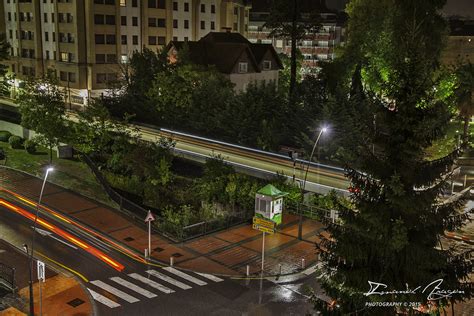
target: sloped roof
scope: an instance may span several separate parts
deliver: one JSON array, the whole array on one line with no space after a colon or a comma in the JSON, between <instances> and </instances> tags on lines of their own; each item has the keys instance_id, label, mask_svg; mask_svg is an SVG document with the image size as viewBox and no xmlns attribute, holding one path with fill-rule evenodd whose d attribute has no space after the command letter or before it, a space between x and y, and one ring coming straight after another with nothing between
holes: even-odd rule
<instances>
[{"instance_id":1,"label":"sloped roof","mask_svg":"<svg viewBox=\"0 0 474 316\"><path fill-rule=\"evenodd\" d=\"M220 72L225 73L231 73L240 56L246 51L257 72L260 72L259 65L266 52L270 50L276 61L278 66L282 69L282 64L276 52L271 44L255 44L251 43L239 33L221 32L211 32L197 42L191 41L186 42L188 46L190 59L194 63L202 65L215 65ZM173 45L178 51L184 47L185 42L181 41L173 41L168 45L168 49Z\"/></svg>"},{"instance_id":2,"label":"sloped roof","mask_svg":"<svg viewBox=\"0 0 474 316\"><path fill-rule=\"evenodd\" d=\"M261 194L267 196L276 197L280 197L288 194L286 193L281 191L272 185L270 184L269 184L257 191L258 194Z\"/></svg>"}]
</instances>

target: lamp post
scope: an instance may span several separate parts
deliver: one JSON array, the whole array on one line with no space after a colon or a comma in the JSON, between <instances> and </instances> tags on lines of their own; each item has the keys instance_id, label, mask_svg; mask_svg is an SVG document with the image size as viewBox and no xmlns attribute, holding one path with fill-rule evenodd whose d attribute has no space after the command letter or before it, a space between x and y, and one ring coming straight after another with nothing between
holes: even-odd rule
<instances>
[{"instance_id":1,"label":"lamp post","mask_svg":"<svg viewBox=\"0 0 474 316\"><path fill-rule=\"evenodd\" d=\"M327 127L323 127L320 131L313 146L311 154L308 160L307 169L306 167L305 175L302 187L301 188L301 192L304 202L304 192L305 188L310 164L316 148L322 134L327 131ZM302 225L303 221L302 210L300 210L300 214L298 232L298 239L302 241Z\"/></svg>"},{"instance_id":2,"label":"lamp post","mask_svg":"<svg viewBox=\"0 0 474 316\"><path fill-rule=\"evenodd\" d=\"M49 172L55 170L51 167L48 167L43 181L40 193L38 202L36 206L36 211L34 223L33 228L33 232L31 248L29 259L29 295L30 293L29 312L30 316L34 316L34 307L33 284L33 278L32 274L33 264L33 259L35 239L36 227L38 217L39 209L44 189ZM24 250L28 250L27 244Z\"/></svg>"}]
</instances>

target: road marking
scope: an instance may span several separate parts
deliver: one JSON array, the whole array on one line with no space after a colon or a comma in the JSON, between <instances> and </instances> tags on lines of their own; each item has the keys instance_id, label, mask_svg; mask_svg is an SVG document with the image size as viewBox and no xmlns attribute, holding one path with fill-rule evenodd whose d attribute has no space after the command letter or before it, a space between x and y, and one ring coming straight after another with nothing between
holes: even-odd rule
<instances>
[{"instance_id":1,"label":"road marking","mask_svg":"<svg viewBox=\"0 0 474 316\"><path fill-rule=\"evenodd\" d=\"M136 292L148 298L152 298L157 297L157 295L132 283L123 279L119 277L112 277L109 279L119 284Z\"/></svg>"},{"instance_id":2,"label":"road marking","mask_svg":"<svg viewBox=\"0 0 474 316\"><path fill-rule=\"evenodd\" d=\"M100 294L88 288L87 289L95 300L111 308L115 308L121 306L121 305Z\"/></svg>"},{"instance_id":3,"label":"road marking","mask_svg":"<svg viewBox=\"0 0 474 316\"><path fill-rule=\"evenodd\" d=\"M113 287L99 280L89 282L91 283L121 298L130 303L134 303L140 301L140 300L132 296Z\"/></svg>"},{"instance_id":4,"label":"road marking","mask_svg":"<svg viewBox=\"0 0 474 316\"><path fill-rule=\"evenodd\" d=\"M158 290L167 294L170 294L175 292L175 291L154 281L140 275L136 273L132 273L128 276L142 282Z\"/></svg>"},{"instance_id":5,"label":"road marking","mask_svg":"<svg viewBox=\"0 0 474 316\"><path fill-rule=\"evenodd\" d=\"M147 273L152 275L173 285L185 290L189 289L193 288L192 287L188 285L178 281L166 275L161 273L154 270L148 270Z\"/></svg>"},{"instance_id":6,"label":"road marking","mask_svg":"<svg viewBox=\"0 0 474 316\"><path fill-rule=\"evenodd\" d=\"M211 280L215 282L221 282L225 280L223 279L222 279L214 275L204 273L194 272L197 274L201 276Z\"/></svg>"},{"instance_id":7,"label":"road marking","mask_svg":"<svg viewBox=\"0 0 474 316\"><path fill-rule=\"evenodd\" d=\"M56 261L39 252L35 250L35 253L48 260L65 269L75 274L81 278L86 282L90 282L89 281L85 276L78 272Z\"/></svg>"},{"instance_id":8,"label":"road marking","mask_svg":"<svg viewBox=\"0 0 474 316\"><path fill-rule=\"evenodd\" d=\"M207 283L194 277L183 272L174 268L170 267L165 267L163 269L180 277L186 280L201 286L206 285L207 285Z\"/></svg>"},{"instance_id":9,"label":"road marking","mask_svg":"<svg viewBox=\"0 0 474 316\"><path fill-rule=\"evenodd\" d=\"M320 267L317 265L315 265L309 268L304 271L303 270L303 274L308 275L310 275L317 271L317 269Z\"/></svg>"}]
</instances>

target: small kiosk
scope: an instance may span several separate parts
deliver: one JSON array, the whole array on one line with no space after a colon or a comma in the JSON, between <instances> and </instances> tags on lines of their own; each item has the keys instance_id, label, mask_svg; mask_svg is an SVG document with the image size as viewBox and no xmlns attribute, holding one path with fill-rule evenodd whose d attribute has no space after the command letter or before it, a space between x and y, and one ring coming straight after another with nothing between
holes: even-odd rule
<instances>
[{"instance_id":1,"label":"small kiosk","mask_svg":"<svg viewBox=\"0 0 474 316\"><path fill-rule=\"evenodd\" d=\"M257 191L255 199L255 216L261 218L275 222L277 226L282 223L283 198L287 193L281 191L272 185L269 184Z\"/></svg>"}]
</instances>

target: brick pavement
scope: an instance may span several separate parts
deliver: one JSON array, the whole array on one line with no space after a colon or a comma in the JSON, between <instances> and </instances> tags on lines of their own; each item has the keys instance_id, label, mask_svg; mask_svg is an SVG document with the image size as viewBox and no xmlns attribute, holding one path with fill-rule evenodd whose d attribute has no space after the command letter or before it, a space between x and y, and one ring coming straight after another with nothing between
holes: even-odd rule
<instances>
[{"instance_id":1,"label":"brick pavement","mask_svg":"<svg viewBox=\"0 0 474 316\"><path fill-rule=\"evenodd\" d=\"M260 272L261 262L261 255L262 233L252 229L251 224L245 224L186 242L182 243L173 243L158 234L152 234L152 258L169 264L170 257L174 257L174 262L176 266L195 271L227 275L242 275L246 270L248 264L251 272ZM100 203L53 184L47 183L43 197L42 204L61 212L100 232L112 237L119 242L141 253L147 248L148 236L146 228L138 225L131 221L118 210L113 209ZM282 229L274 235L266 235L265 268L267 274L277 274L281 265L283 274L299 272L303 258L307 267L315 263L317 259L316 249L314 245L316 229L323 227L321 223L305 219L303 223L303 241L297 240L298 228L298 216L284 213ZM25 195L34 200L38 198L41 186L41 179L8 169L0 168L0 186Z\"/></svg>"}]
</instances>

